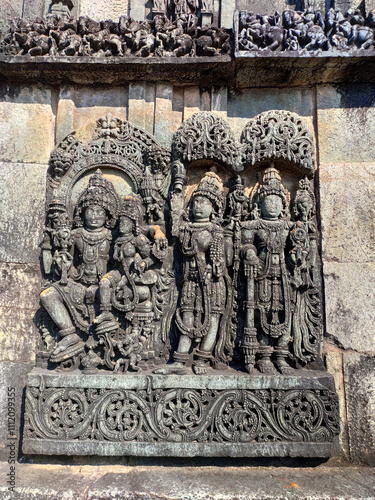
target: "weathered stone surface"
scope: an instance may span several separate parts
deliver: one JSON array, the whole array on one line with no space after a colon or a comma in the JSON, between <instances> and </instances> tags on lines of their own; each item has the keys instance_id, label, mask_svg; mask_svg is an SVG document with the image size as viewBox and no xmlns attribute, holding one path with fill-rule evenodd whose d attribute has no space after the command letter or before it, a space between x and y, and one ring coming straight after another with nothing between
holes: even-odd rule
<instances>
[{"instance_id":1,"label":"weathered stone surface","mask_svg":"<svg viewBox=\"0 0 375 500\"><path fill-rule=\"evenodd\" d=\"M152 134L154 133L155 111L156 101L155 97L156 91L156 86L154 83L150 83L146 82L145 85L145 101L144 105L145 119L145 127L144 127L146 131Z\"/></svg>"},{"instance_id":2,"label":"weathered stone surface","mask_svg":"<svg viewBox=\"0 0 375 500\"><path fill-rule=\"evenodd\" d=\"M228 94L228 87L213 87L211 94L211 110L215 112L219 116L224 119L227 119Z\"/></svg>"},{"instance_id":3,"label":"weathered stone surface","mask_svg":"<svg viewBox=\"0 0 375 500\"><path fill-rule=\"evenodd\" d=\"M327 261L350 262L375 262L375 240L374 235L375 213L374 207L375 191L375 182L374 163L363 163L341 164L334 163L326 164L322 163L319 167L320 198L321 202L320 207L321 219L323 259Z\"/></svg>"},{"instance_id":4,"label":"weathered stone surface","mask_svg":"<svg viewBox=\"0 0 375 500\"><path fill-rule=\"evenodd\" d=\"M0 198L0 211L2 215L0 221L0 231L1 235L0 246L0 261L4 262L33 263L39 263L40 250L39 245L41 241L45 215L45 207L46 165L6 163L0 162L0 168L2 183L6 188ZM34 147L36 151L39 141L35 141L35 135L29 131L34 130L31 125L28 133L24 132L35 143Z\"/></svg>"},{"instance_id":5,"label":"weathered stone surface","mask_svg":"<svg viewBox=\"0 0 375 500\"><path fill-rule=\"evenodd\" d=\"M0 156L2 161L7 161L31 163L47 163L54 139L54 117L51 106L51 90L45 87L9 87L4 84L0 86Z\"/></svg>"},{"instance_id":6,"label":"weathered stone surface","mask_svg":"<svg viewBox=\"0 0 375 500\"><path fill-rule=\"evenodd\" d=\"M118 19L122 15L128 15L128 0L112 0L109 2L106 0L80 0L80 15L86 15L98 21L105 19Z\"/></svg>"},{"instance_id":7,"label":"weathered stone surface","mask_svg":"<svg viewBox=\"0 0 375 500\"><path fill-rule=\"evenodd\" d=\"M221 7L221 26L227 28L232 28L233 26L233 13L236 7L236 0L226 0L222 2Z\"/></svg>"},{"instance_id":8,"label":"weathered stone surface","mask_svg":"<svg viewBox=\"0 0 375 500\"><path fill-rule=\"evenodd\" d=\"M241 91L228 91L227 112L228 116L227 119L232 129L238 138L249 119L264 111L273 110L285 110L294 112L303 117L304 121L309 127L313 134L313 127L312 119L313 111L313 92L309 89L295 89L291 92L286 89L249 89Z\"/></svg>"},{"instance_id":9,"label":"weathered stone surface","mask_svg":"<svg viewBox=\"0 0 375 500\"><path fill-rule=\"evenodd\" d=\"M140 82L138 83L129 83L129 101L128 120L132 123L144 129L146 121L145 116L145 82Z\"/></svg>"},{"instance_id":10,"label":"weathered stone surface","mask_svg":"<svg viewBox=\"0 0 375 500\"><path fill-rule=\"evenodd\" d=\"M272 467L254 466L246 460L228 462L228 459L193 463L186 467L177 466L176 459L156 462L128 467L123 465L106 465L99 467L88 465L69 465L17 464L16 488L15 493L8 491L5 482L0 483L0 500L10 500L14 498L21 500L132 500L194 500L206 498L212 500L265 500L280 498L287 500L307 499L312 500L373 499L374 493L375 471L370 468L320 466L316 467L281 467L275 462ZM3 462L0 466L1 477L5 477L9 470L9 465ZM179 465L186 464L180 461Z\"/></svg>"},{"instance_id":11,"label":"weathered stone surface","mask_svg":"<svg viewBox=\"0 0 375 500\"><path fill-rule=\"evenodd\" d=\"M6 361L8 362L0 362L0 378L1 382L0 399L0 460L8 461L10 449L7 445L16 440L16 455L18 458L18 448L20 444L20 439L22 427L21 415L22 415L21 407L23 398L23 393L26 382L27 374L32 370L33 363L23 363L19 362L15 363ZM8 416L12 416L11 410L14 408L15 412L15 431L16 439L12 438L12 425L14 422L10 419L8 423ZM13 401L9 400L9 413L8 410L8 388L9 388L9 396L15 397ZM4 484L5 480L0 483Z\"/></svg>"},{"instance_id":12,"label":"weathered stone surface","mask_svg":"<svg viewBox=\"0 0 375 500\"><path fill-rule=\"evenodd\" d=\"M0 4L0 32L7 32L11 24L11 20L22 15L22 0L17 0L11 2L7 0L3 0Z\"/></svg>"},{"instance_id":13,"label":"weathered stone surface","mask_svg":"<svg viewBox=\"0 0 375 500\"><path fill-rule=\"evenodd\" d=\"M60 90L60 95L56 120L56 142L57 144L68 134L73 130L93 125L99 117L104 116L109 112L121 118L126 118L127 114L128 100L128 87L92 88L68 85L63 85Z\"/></svg>"},{"instance_id":14,"label":"weathered stone surface","mask_svg":"<svg viewBox=\"0 0 375 500\"><path fill-rule=\"evenodd\" d=\"M173 86L168 83L161 83L156 85L155 119L154 134L156 139L165 144L170 145L172 140L173 130L172 132L173 114L173 109L172 105L173 101Z\"/></svg>"},{"instance_id":15,"label":"weathered stone surface","mask_svg":"<svg viewBox=\"0 0 375 500\"><path fill-rule=\"evenodd\" d=\"M179 84L210 86L232 85L240 88L268 88L272 87L285 88L304 86L308 81L310 85L326 83L348 83L365 81L371 83L375 83L375 74L372 70L375 58L373 51L363 51L359 50L355 53L327 55L319 53L307 54L302 51L278 52L261 51L253 57L236 57L234 62L229 55L210 57L197 57L179 58L171 57L149 58L127 57L112 58L102 57L34 56L0 56L0 81L24 82L35 83L42 81L53 85L75 83L92 85L97 84L125 85L132 81L146 80L156 82L165 81L167 75L170 82Z\"/></svg>"},{"instance_id":16,"label":"weathered stone surface","mask_svg":"<svg viewBox=\"0 0 375 500\"><path fill-rule=\"evenodd\" d=\"M331 344L326 343L325 348L325 362L327 370L334 378L336 391L338 395L339 401L340 425L340 434L339 438L340 442L340 453L343 458L349 460L348 428L346 409L345 393L343 375L343 371L342 352L338 352Z\"/></svg>"},{"instance_id":17,"label":"weathered stone surface","mask_svg":"<svg viewBox=\"0 0 375 500\"><path fill-rule=\"evenodd\" d=\"M344 377L348 419L350 455L352 462L375 466L375 423L374 419L375 409L375 355L365 355L353 353L344 353Z\"/></svg>"},{"instance_id":18,"label":"weathered stone surface","mask_svg":"<svg viewBox=\"0 0 375 500\"><path fill-rule=\"evenodd\" d=\"M173 87L172 115L172 119L171 132L175 133L181 125L183 120L184 100L184 87Z\"/></svg>"},{"instance_id":19,"label":"weathered stone surface","mask_svg":"<svg viewBox=\"0 0 375 500\"><path fill-rule=\"evenodd\" d=\"M0 263L0 307L11 307L34 310L38 307L39 301L40 277L40 272L39 265L37 264Z\"/></svg>"},{"instance_id":20,"label":"weathered stone surface","mask_svg":"<svg viewBox=\"0 0 375 500\"><path fill-rule=\"evenodd\" d=\"M265 15L272 15L275 11L282 12L286 9L286 3L296 3L292 1L287 2L284 0L258 0L251 3L251 10L255 13L261 13ZM236 10L246 10L250 8L248 0L236 0Z\"/></svg>"},{"instance_id":21,"label":"weathered stone surface","mask_svg":"<svg viewBox=\"0 0 375 500\"><path fill-rule=\"evenodd\" d=\"M40 336L39 332L34 323L34 318L36 310L24 309L12 307L0 307L0 361L25 362L34 362L36 349Z\"/></svg>"},{"instance_id":22,"label":"weathered stone surface","mask_svg":"<svg viewBox=\"0 0 375 500\"><path fill-rule=\"evenodd\" d=\"M352 349L360 351L374 351L375 298L374 293L375 263L365 263L361 264L347 263L323 262L323 269L325 288L326 320L326 332L333 342L346 349Z\"/></svg>"},{"instance_id":23,"label":"weathered stone surface","mask_svg":"<svg viewBox=\"0 0 375 500\"><path fill-rule=\"evenodd\" d=\"M185 122L188 119L194 114L200 111L200 92L199 88L194 86L195 87L186 87L184 93L184 114L183 118Z\"/></svg>"},{"instance_id":24,"label":"weathered stone surface","mask_svg":"<svg viewBox=\"0 0 375 500\"><path fill-rule=\"evenodd\" d=\"M320 161L324 163L343 162L372 162L375 158L375 151L373 147L373 132L375 125L375 86L368 84L352 84L354 85L319 86L317 93L317 119Z\"/></svg>"},{"instance_id":25,"label":"weathered stone surface","mask_svg":"<svg viewBox=\"0 0 375 500\"><path fill-rule=\"evenodd\" d=\"M44 14L46 6L45 7L46 1L47 0L23 0L23 17L28 20L34 19L38 16L42 17Z\"/></svg>"}]
</instances>

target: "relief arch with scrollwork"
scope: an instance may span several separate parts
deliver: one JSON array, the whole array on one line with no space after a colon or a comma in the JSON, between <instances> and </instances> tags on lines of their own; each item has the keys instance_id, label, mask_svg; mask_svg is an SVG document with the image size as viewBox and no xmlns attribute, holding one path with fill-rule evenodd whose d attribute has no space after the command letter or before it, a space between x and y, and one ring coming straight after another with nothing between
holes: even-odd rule
<instances>
[{"instance_id":1,"label":"relief arch with scrollwork","mask_svg":"<svg viewBox=\"0 0 375 500\"><path fill-rule=\"evenodd\" d=\"M87 184L89 176L98 168L102 170L105 176L113 177L115 188L121 199L131 191L137 193L142 189L141 183L145 176L152 176L160 194L165 198L168 190L170 153L168 149L159 144L151 134L127 121L109 114L97 120L92 131L91 140L85 144L81 138L84 134L80 130L74 131L61 141L51 155L47 189L47 205L58 202L64 205L71 216L74 205L79 192Z\"/></svg>"}]
</instances>

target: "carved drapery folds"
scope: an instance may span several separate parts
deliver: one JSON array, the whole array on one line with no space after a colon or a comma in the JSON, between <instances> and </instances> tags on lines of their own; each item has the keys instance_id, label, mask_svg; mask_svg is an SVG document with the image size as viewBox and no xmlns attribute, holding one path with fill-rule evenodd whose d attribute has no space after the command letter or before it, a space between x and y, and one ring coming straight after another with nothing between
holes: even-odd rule
<instances>
[{"instance_id":1,"label":"carved drapery folds","mask_svg":"<svg viewBox=\"0 0 375 500\"><path fill-rule=\"evenodd\" d=\"M53 439L173 443L179 440L198 443L331 442L337 433L337 398L324 373L316 372L319 382L310 382L304 365L321 367L322 314L321 309L321 277L314 191L314 140L300 116L286 111L267 111L251 119L244 129L239 144L227 123L213 113L201 112L190 117L173 136L172 152L158 143L150 134L110 114L96 121L89 144L81 142L79 132L68 135L52 154L49 175L47 219L41 257L46 280L40 297L43 308L38 315L43 347L38 355L39 366L68 371L79 368L87 379L103 370L121 374L135 386L97 389L83 384L84 390L28 387L26 420L28 440ZM250 389L246 382L265 375L277 385L260 390L256 384ZM62 422L54 409L57 405L73 415L74 427ZM215 390L202 389L198 379L219 380ZM234 386L222 386L216 373L227 373ZM41 415L46 409L54 415L50 421ZM300 390L289 376L299 375ZM181 408L179 423L175 421L177 408ZM276 447L270 453L288 453Z\"/></svg>"},{"instance_id":2,"label":"carved drapery folds","mask_svg":"<svg viewBox=\"0 0 375 500\"><path fill-rule=\"evenodd\" d=\"M299 115L286 111L276 111L272 110L258 115L253 119L249 121L242 133L241 142L245 144L244 154L246 166L252 166L259 162L269 160L284 159L290 162L311 178L314 172L314 148L312 135Z\"/></svg>"}]
</instances>

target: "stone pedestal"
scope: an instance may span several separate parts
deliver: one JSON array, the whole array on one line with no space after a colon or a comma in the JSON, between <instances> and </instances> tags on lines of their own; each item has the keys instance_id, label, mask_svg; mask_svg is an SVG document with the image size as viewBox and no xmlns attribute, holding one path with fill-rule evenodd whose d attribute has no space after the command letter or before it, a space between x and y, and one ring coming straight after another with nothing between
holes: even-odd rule
<instances>
[{"instance_id":1,"label":"stone pedestal","mask_svg":"<svg viewBox=\"0 0 375 500\"><path fill-rule=\"evenodd\" d=\"M36 367L29 376L27 385L23 453L30 454L63 455L206 456L254 456L327 457L337 453L336 443L339 430L338 417L338 402L332 376L324 372L301 370L296 375L280 376L269 376L256 373L252 375L228 370L202 376L192 375L155 375L150 373L117 375L100 372L96 375L85 376L79 371L57 374Z\"/></svg>"}]
</instances>

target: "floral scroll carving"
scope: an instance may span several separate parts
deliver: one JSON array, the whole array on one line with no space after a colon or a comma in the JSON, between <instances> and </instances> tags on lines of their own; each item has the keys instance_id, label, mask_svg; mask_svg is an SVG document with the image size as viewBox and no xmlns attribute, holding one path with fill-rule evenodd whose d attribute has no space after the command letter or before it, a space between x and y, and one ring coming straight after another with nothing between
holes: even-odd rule
<instances>
[{"instance_id":1,"label":"floral scroll carving","mask_svg":"<svg viewBox=\"0 0 375 500\"><path fill-rule=\"evenodd\" d=\"M85 440L124 442L128 441L145 442L181 442L215 443L229 442L233 443L290 442L330 442L337 433L339 426L337 416L338 400L336 394L328 390L224 390L190 389L118 390L34 388L29 388L26 401L27 411L26 438L64 439L70 441Z\"/></svg>"},{"instance_id":2,"label":"floral scroll carving","mask_svg":"<svg viewBox=\"0 0 375 500\"><path fill-rule=\"evenodd\" d=\"M174 141L175 151L178 158L185 162L190 163L194 161L203 159L215 161L230 166L234 169L240 169L239 147L231 129L223 119L209 112L199 112L184 122L175 135Z\"/></svg>"},{"instance_id":3,"label":"floral scroll carving","mask_svg":"<svg viewBox=\"0 0 375 500\"><path fill-rule=\"evenodd\" d=\"M292 163L311 178L314 171L314 148L312 135L299 115L291 112L272 110L258 115L253 119L248 122L241 135L241 142L245 144L244 155L244 161L248 167L265 160L284 159Z\"/></svg>"}]
</instances>

